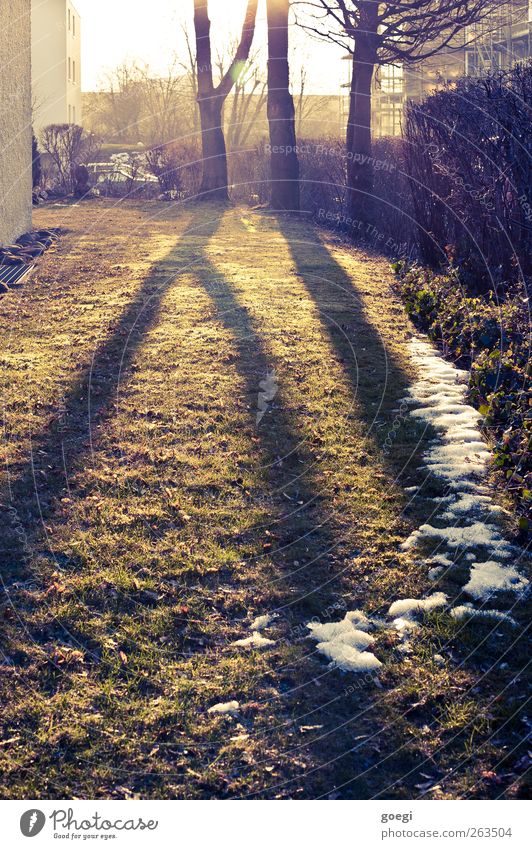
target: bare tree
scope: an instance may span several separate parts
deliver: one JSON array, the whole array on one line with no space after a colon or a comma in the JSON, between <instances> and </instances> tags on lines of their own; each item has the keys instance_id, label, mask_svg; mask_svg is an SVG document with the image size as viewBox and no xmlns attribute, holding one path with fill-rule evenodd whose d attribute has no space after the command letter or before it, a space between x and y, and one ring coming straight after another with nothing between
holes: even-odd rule
<instances>
[{"instance_id":1,"label":"bare tree","mask_svg":"<svg viewBox=\"0 0 532 849\"><path fill-rule=\"evenodd\" d=\"M73 191L76 181L76 170L87 163L99 151L100 143L96 136L85 131L81 126L70 124L55 124L46 126L41 132L41 144L43 149L50 157L55 167L59 186L61 190L67 193Z\"/></svg>"},{"instance_id":2,"label":"bare tree","mask_svg":"<svg viewBox=\"0 0 532 849\"><path fill-rule=\"evenodd\" d=\"M236 83L227 103L226 116L226 128L227 146L230 151L243 147L249 139L266 104L267 83L259 66L260 60L259 51L255 51L249 58L243 71Z\"/></svg>"},{"instance_id":3,"label":"bare tree","mask_svg":"<svg viewBox=\"0 0 532 849\"><path fill-rule=\"evenodd\" d=\"M186 76L182 73L180 64L175 57L172 63L163 75L154 75L149 66L145 66L139 70L139 78L142 101L142 110L139 122L142 128L143 136L149 146L153 144L159 145L176 139L189 129L187 117L190 110L192 95Z\"/></svg>"},{"instance_id":4,"label":"bare tree","mask_svg":"<svg viewBox=\"0 0 532 849\"><path fill-rule=\"evenodd\" d=\"M267 0L268 46L268 115L271 151L271 205L276 210L298 211L300 204L299 165L296 142L294 101L289 88L288 34L289 0Z\"/></svg>"},{"instance_id":5,"label":"bare tree","mask_svg":"<svg viewBox=\"0 0 532 849\"><path fill-rule=\"evenodd\" d=\"M186 83L192 102L190 106L191 130L194 135L200 131L200 120L198 106L198 80L197 67L194 44L194 39L185 23L181 28L183 36L186 57L185 61L181 61L180 66L183 70Z\"/></svg>"},{"instance_id":6,"label":"bare tree","mask_svg":"<svg viewBox=\"0 0 532 849\"><path fill-rule=\"evenodd\" d=\"M311 60L305 59L294 76L298 80L297 91L295 95L295 109L296 117L297 137L301 139L306 122L314 120L322 122L324 114L329 109L330 98L326 96L310 95L307 92L307 63Z\"/></svg>"},{"instance_id":7,"label":"bare tree","mask_svg":"<svg viewBox=\"0 0 532 849\"><path fill-rule=\"evenodd\" d=\"M105 76L104 84L105 88L98 97L101 104L99 119L110 131L113 141L122 142L137 141L139 137L139 122L142 106L141 71L135 63L123 63Z\"/></svg>"},{"instance_id":8,"label":"bare tree","mask_svg":"<svg viewBox=\"0 0 532 849\"><path fill-rule=\"evenodd\" d=\"M464 47L464 38L459 45L456 39L466 28L485 18L495 9L505 5L504 0L400 0L396 2L377 2L373 0L311 0L302 4L312 8L315 20L303 24L306 28L340 45L352 54L352 72L350 90L350 104L347 130L348 180L350 215L358 218L369 205L372 193L373 175L371 164L371 98L373 77L376 67L385 64L410 64L432 57L445 48Z\"/></svg>"},{"instance_id":9,"label":"bare tree","mask_svg":"<svg viewBox=\"0 0 532 849\"><path fill-rule=\"evenodd\" d=\"M242 72L248 59L254 35L258 0L248 0L240 41L230 65L218 84L214 85L208 4L208 0L194 0L194 24L196 39L196 56L198 99L202 138L203 170L200 197L228 200L228 176L226 147L223 126L223 109L226 99Z\"/></svg>"}]
</instances>

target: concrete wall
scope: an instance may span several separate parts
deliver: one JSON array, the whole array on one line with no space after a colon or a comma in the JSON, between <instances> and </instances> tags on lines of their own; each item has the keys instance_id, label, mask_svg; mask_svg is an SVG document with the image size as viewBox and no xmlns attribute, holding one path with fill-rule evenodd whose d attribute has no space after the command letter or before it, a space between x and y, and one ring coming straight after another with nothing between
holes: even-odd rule
<instances>
[{"instance_id":1,"label":"concrete wall","mask_svg":"<svg viewBox=\"0 0 532 849\"><path fill-rule=\"evenodd\" d=\"M82 115L81 82L81 24L79 15L73 4L67 0L31 0L32 14L32 77L34 112L34 125L37 135L43 127L50 124L81 123Z\"/></svg>"},{"instance_id":2,"label":"concrete wall","mask_svg":"<svg viewBox=\"0 0 532 849\"><path fill-rule=\"evenodd\" d=\"M2 13L0 27L0 243L8 243L31 228L32 191L31 144L31 75L30 42L30 0L2 0Z\"/></svg>"}]
</instances>

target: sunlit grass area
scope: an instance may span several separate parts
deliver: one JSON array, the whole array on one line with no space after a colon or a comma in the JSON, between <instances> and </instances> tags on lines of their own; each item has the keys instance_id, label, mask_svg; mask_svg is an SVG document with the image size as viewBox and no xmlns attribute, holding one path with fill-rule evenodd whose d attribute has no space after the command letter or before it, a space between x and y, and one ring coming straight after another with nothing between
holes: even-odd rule
<instances>
[{"instance_id":1,"label":"sunlit grass area","mask_svg":"<svg viewBox=\"0 0 532 849\"><path fill-rule=\"evenodd\" d=\"M485 777L513 757L523 731L520 679L523 655L503 626L498 634L482 622L467 631L443 612L431 614L410 655L401 655L393 633L378 634L374 651L386 664L380 677L350 677L328 667L308 638L306 625L314 616L329 621L358 606L381 615L393 599L428 591L426 568L398 546L431 508L423 500L409 506L403 489L417 480L420 457L430 433L410 419L393 428L395 410L415 373L405 345L413 330L392 292L388 263L323 235L304 221L233 208L92 200L90 204L50 207L38 213L39 225L63 228L57 251L48 253L27 285L0 303L5 332L1 351L5 462L2 632L0 677L4 704L0 756L4 798L52 798L318 798L413 798L429 780L432 798L501 794L501 787ZM251 634L251 621L265 613L277 614L266 636L274 642L259 650L233 644ZM492 640L509 647L506 668L494 669L483 655ZM208 714L209 706L238 700L238 717ZM504 785L508 797L523 792L518 779ZM454 666L433 660L440 650L458 660Z\"/></svg>"}]
</instances>

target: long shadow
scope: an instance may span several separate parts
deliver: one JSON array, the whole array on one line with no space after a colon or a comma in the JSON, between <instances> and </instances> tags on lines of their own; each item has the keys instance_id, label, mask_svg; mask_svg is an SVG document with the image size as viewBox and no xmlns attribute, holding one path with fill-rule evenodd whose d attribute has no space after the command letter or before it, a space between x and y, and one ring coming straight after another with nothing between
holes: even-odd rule
<instances>
[{"instance_id":1,"label":"long shadow","mask_svg":"<svg viewBox=\"0 0 532 849\"><path fill-rule=\"evenodd\" d=\"M221 212L202 206L193 212L187 230L164 260L158 261L114 326L112 333L96 350L90 365L64 398L62 417L33 443L31 461L9 485L10 526L0 553L0 568L4 583L34 577L32 547L54 548L46 537L46 521L59 509L60 499L69 493L67 469L76 468L89 461L94 430L115 415L115 401L122 375L126 375L145 336L156 326L163 296L181 274L193 272L216 309L216 316L230 333L237 353L235 367L244 385L250 428L254 426L260 383L275 366L250 312L240 303L232 287L209 259L207 248L221 224ZM333 606L345 562L339 539L320 500L320 478L314 451L302 441L294 422L288 417L281 387L277 394L267 424L256 429L258 461L271 502L271 550L263 554L264 528L246 531L253 538L258 559L265 556L277 571L286 603L279 605L300 622ZM323 261L325 251L333 266L336 285L334 303L342 313L359 305L348 275L340 269L322 245L299 243L285 221L279 224L289 242L299 270L323 317L330 311L330 283L315 278L309 265ZM325 323L333 345L344 360L346 370L356 385L356 367L352 365L350 342L329 322ZM364 331L364 340L354 339L355 347L381 348L381 342L373 327L358 316L358 327ZM303 689L297 712L319 710L322 695ZM195 251L193 263L183 267L180 240L188 236ZM391 357L390 377L399 388L407 380ZM369 388L362 404L369 421L372 414ZM327 748L316 751L317 761L327 757Z\"/></svg>"},{"instance_id":2,"label":"long shadow","mask_svg":"<svg viewBox=\"0 0 532 849\"><path fill-rule=\"evenodd\" d=\"M364 304L349 274L335 259L321 240L317 230L309 231L308 238L302 238L301 221L290 216L279 214L274 217L287 243L298 274L316 306L323 328L327 334L333 350L341 362L343 370L352 388L357 414L367 427L366 435L381 449L385 447L387 435L394 441L396 435L393 431L394 412L410 381L402 366L376 328L366 317ZM403 458L394 456L393 451L381 451L381 462L394 476L403 470Z\"/></svg>"},{"instance_id":3,"label":"long shadow","mask_svg":"<svg viewBox=\"0 0 532 849\"><path fill-rule=\"evenodd\" d=\"M36 578L39 570L34 557L43 553L54 557L54 545L48 534L47 524L61 508L61 499L70 495L69 474L90 463L93 447L93 433L115 415L120 383L126 376L139 347L157 321L161 302L167 290L184 273L194 272L211 300L218 318L232 335L237 352L236 368L244 383L250 419L255 419L261 381L271 372L273 364L250 314L239 302L232 288L209 260L205 250L220 226L223 210L201 205L192 215L185 232L164 259L159 260L143 282L133 299L114 324L112 332L98 347L82 375L61 400L61 416L32 442L30 460L7 485L8 515L0 552L0 575L4 587ZM273 501L277 499L277 511L272 519L274 544L268 554L297 591L291 603L292 610L300 608L299 614L309 616L328 607L332 590L331 567L338 559L338 543L328 527L329 516L322 516L320 503L323 493L316 490L315 459L284 412L282 394L280 390L275 397L275 414L268 425L256 429L259 465ZM183 263L181 238L188 239L187 258L193 244L194 262ZM292 506L287 490L297 491L297 503ZM310 547L314 552L310 562L305 553ZM304 565L289 568L295 559Z\"/></svg>"},{"instance_id":4,"label":"long shadow","mask_svg":"<svg viewBox=\"0 0 532 849\"><path fill-rule=\"evenodd\" d=\"M217 318L229 332L237 352L235 367L243 383L245 396L243 402L248 411L250 432L255 438L257 449L257 467L271 502L272 511L268 527L250 529L247 534L257 537L257 544L264 541L264 531L270 531L274 542L267 555L275 562L276 581L288 580L292 591L290 603L286 605L296 617L308 617L324 611L339 588L335 576L335 566L340 575L342 570L340 547L342 541L334 534L328 511L322 509L323 493L315 456L288 415L282 387L277 387L268 418L256 427L257 403L262 381L274 370L275 360L262 341L260 329L250 312L238 299L232 286L210 260L205 250L197 256L194 272L215 309ZM219 226L218 220L207 222L202 209L192 221L189 229L213 238ZM257 553L257 560L266 555ZM290 500L295 491L298 498Z\"/></svg>"},{"instance_id":5,"label":"long shadow","mask_svg":"<svg viewBox=\"0 0 532 849\"><path fill-rule=\"evenodd\" d=\"M345 552L341 531L336 528L336 518L321 487L323 481L315 451L302 440L295 423L287 413L288 407L281 388L275 398L275 407L266 427L257 429L259 459L272 502L282 505L277 517L273 506L270 526L276 544L267 555L274 561L278 576L286 582L282 587L286 601L277 609L288 616L295 639L305 630L303 626L312 615L323 621L340 619L343 614L339 593L354 592L353 580L343 576L354 554ZM295 261L329 335L333 349L341 358L354 390L357 385L357 360L364 360L358 348L367 347L369 356L377 345L385 362L388 381L385 387L375 383L365 386L359 414L368 424L368 434L379 413L378 406L386 389L392 397L403 392L408 380L396 359L388 353L376 329L361 315L361 302L347 273L337 264L323 245L297 241L289 226L282 230L289 233ZM307 721L325 723L318 741L293 746L288 737L282 742L288 758L303 748L311 752L323 787L327 788L357 781L352 749L345 742L353 728L366 713L373 716L375 729L380 725L378 700L371 685L371 675L365 676L363 686L347 689L337 682L334 672L324 669L320 682L290 675L290 668L279 674L287 681L286 708ZM216 310L217 317L230 333L237 352L235 367L244 384L245 403L252 419L255 415L259 381L275 365L252 315L240 302L232 286L216 268L205 251L199 258L195 273ZM340 321L347 310L357 310L357 332L365 337L353 340ZM322 267L325 258L334 272L334 283L320 278L309 270L313 265ZM283 494L298 489L298 507L283 509ZM356 790L364 796L372 795L364 781ZM252 531L259 547L262 536L255 527ZM282 783L284 787L300 780L300 776ZM197 226L205 233L206 225L199 222ZM216 229L214 222L209 226L213 235ZM268 798L268 787L260 797Z\"/></svg>"},{"instance_id":6,"label":"long shadow","mask_svg":"<svg viewBox=\"0 0 532 849\"><path fill-rule=\"evenodd\" d=\"M7 482L5 498L8 502L9 520L5 523L0 551L0 574L4 585L13 580L23 581L32 577L33 543L52 549L45 524L58 506L60 498L69 495L69 469L78 470L83 462L89 462L93 449L94 430L115 414L121 379L127 372L142 341L156 324L161 302L167 290L174 282L179 266L179 236L176 245L165 257L155 263L132 300L115 322L109 335L97 348L79 378L60 400L60 413L51 425L32 442L29 461L14 478L11 474Z\"/></svg>"}]
</instances>

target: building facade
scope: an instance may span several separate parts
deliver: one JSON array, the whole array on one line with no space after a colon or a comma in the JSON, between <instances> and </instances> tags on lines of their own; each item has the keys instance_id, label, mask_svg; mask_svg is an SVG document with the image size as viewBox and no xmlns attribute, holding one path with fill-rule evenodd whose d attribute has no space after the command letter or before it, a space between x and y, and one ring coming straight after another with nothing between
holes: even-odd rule
<instances>
[{"instance_id":1,"label":"building facade","mask_svg":"<svg viewBox=\"0 0 532 849\"><path fill-rule=\"evenodd\" d=\"M80 124L82 119L81 74L81 23L79 15L71 0L31 0L32 20L32 75L34 126L37 135L43 127L52 124Z\"/></svg>"},{"instance_id":2,"label":"building facade","mask_svg":"<svg viewBox=\"0 0 532 849\"><path fill-rule=\"evenodd\" d=\"M31 116L30 25L30 0L2 0L2 23L0 27L0 62L1 74L0 97L0 244L8 243L31 228L32 190Z\"/></svg>"},{"instance_id":3,"label":"building facade","mask_svg":"<svg viewBox=\"0 0 532 849\"><path fill-rule=\"evenodd\" d=\"M460 43L454 45L452 50L444 50L429 59L409 67L383 65L375 75L372 106L374 136L400 135L405 105L409 100L420 101L442 86L451 84L463 75L478 76L488 72L508 69L516 62L532 56L532 0L514 0L510 7L495 9L482 23L467 29L458 39Z\"/></svg>"}]
</instances>

